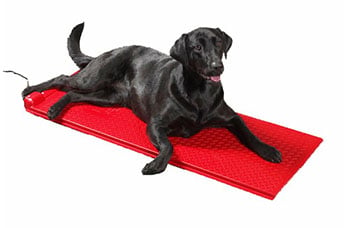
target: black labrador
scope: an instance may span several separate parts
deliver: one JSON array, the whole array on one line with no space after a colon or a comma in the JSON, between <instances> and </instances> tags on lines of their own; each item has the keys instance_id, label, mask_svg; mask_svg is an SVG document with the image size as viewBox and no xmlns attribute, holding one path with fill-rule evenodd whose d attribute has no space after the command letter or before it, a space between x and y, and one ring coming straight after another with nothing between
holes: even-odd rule
<instances>
[{"instance_id":1,"label":"black labrador","mask_svg":"<svg viewBox=\"0 0 350 228\"><path fill-rule=\"evenodd\" d=\"M23 97L34 91L42 91L52 88L56 88L67 92L61 99L50 108L47 114L50 119L55 119L69 103L85 102L101 106L113 106L117 105L130 108L139 118L147 124L147 134L152 143L159 151L159 155L142 169L142 174L155 174L164 171L173 153L173 147L167 136L191 137L205 127L221 127L226 128L236 136L247 147L265 160L276 163L281 162L281 155L279 151L258 139L247 127L243 121L225 102L223 98L223 90L220 80L220 76L224 70L222 59L223 55L227 55L232 43L231 37L219 29L207 28L199 28L181 36L170 50L170 56L150 48L139 46L130 46L118 48L105 53L95 58L83 54L80 49L80 39L84 25L83 23L74 27L68 39L69 54L81 70L76 76L62 75L40 84L28 87L21 93Z\"/></svg>"}]
</instances>

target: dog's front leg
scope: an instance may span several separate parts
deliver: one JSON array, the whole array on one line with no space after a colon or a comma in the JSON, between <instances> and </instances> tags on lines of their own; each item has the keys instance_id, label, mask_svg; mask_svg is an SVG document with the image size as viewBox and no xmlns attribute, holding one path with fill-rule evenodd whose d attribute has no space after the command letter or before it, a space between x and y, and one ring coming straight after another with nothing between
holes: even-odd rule
<instances>
[{"instance_id":1,"label":"dog's front leg","mask_svg":"<svg viewBox=\"0 0 350 228\"><path fill-rule=\"evenodd\" d=\"M162 127L157 124L151 123L153 124L148 124L147 129L147 134L149 137L153 145L158 149L159 153L157 157L151 162L149 163L143 168L142 173L145 175L155 174L163 172L165 170L168 163L172 155L173 151L173 147L168 138L165 128Z\"/></svg>"},{"instance_id":2,"label":"dog's front leg","mask_svg":"<svg viewBox=\"0 0 350 228\"><path fill-rule=\"evenodd\" d=\"M225 105L221 111L220 119L224 127L226 128L238 138L241 143L261 157L266 160L271 162L278 163L282 161L282 157L279 151L273 147L263 142L251 132L244 122L242 118L237 114L229 107L229 106Z\"/></svg>"}]
</instances>

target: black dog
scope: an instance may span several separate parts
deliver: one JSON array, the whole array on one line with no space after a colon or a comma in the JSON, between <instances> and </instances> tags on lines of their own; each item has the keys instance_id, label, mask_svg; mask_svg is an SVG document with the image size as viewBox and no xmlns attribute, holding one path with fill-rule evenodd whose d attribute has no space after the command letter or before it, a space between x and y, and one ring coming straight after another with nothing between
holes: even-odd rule
<instances>
[{"instance_id":1,"label":"black dog","mask_svg":"<svg viewBox=\"0 0 350 228\"><path fill-rule=\"evenodd\" d=\"M79 102L86 102L101 106L112 106L117 105L130 108L137 116L147 124L147 134L153 144L159 151L159 155L142 169L142 174L155 174L164 171L173 153L173 147L167 136L191 137L205 127L221 127L226 128L235 135L248 148L266 160L277 163L281 162L281 153L274 148L262 142L250 131L242 120L223 100L223 90L220 80L220 76L224 70L221 56L226 55L232 44L232 39L224 32L219 29L205 28L199 28L181 36L170 50L170 57L153 49L140 46L131 46L114 49L95 58L83 54L80 50L80 39L84 24L79 24L72 31L68 41L69 53L73 60L82 70L73 77L62 75L40 84L26 88L21 94L25 96L34 91L42 91L52 88L56 88L68 92L61 99L50 108L47 114L50 119L55 119L68 103Z\"/></svg>"}]
</instances>

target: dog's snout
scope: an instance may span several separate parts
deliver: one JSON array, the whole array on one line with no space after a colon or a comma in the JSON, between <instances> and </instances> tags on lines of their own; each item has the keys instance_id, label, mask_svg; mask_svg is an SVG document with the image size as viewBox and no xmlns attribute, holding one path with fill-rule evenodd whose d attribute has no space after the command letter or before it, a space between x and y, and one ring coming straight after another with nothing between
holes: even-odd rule
<instances>
[{"instance_id":1,"label":"dog's snout","mask_svg":"<svg viewBox=\"0 0 350 228\"><path fill-rule=\"evenodd\" d=\"M224 67L222 62L220 61L214 61L211 63L211 67L216 70L218 71L222 71Z\"/></svg>"}]
</instances>

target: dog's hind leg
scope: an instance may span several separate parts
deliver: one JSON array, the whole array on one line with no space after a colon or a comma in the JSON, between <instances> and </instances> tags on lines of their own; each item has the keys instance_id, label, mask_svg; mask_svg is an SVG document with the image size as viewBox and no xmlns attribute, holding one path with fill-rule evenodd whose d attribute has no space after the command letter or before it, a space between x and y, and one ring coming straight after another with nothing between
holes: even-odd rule
<instances>
[{"instance_id":1,"label":"dog's hind leg","mask_svg":"<svg viewBox=\"0 0 350 228\"><path fill-rule=\"evenodd\" d=\"M70 76L65 75L61 75L57 77L42 83L33 86L29 86L22 91L22 96L23 98L29 94L35 91L42 92L42 91L50 89L55 88L59 89L64 90L69 87L69 82L71 78Z\"/></svg>"},{"instance_id":2,"label":"dog's hind leg","mask_svg":"<svg viewBox=\"0 0 350 228\"><path fill-rule=\"evenodd\" d=\"M159 154L158 155L153 161L149 163L143 168L142 173L145 175L155 174L163 172L166 168L169 161L173 153L173 147L167 136L165 128L161 127L157 124L151 124L153 123L147 125L147 134L149 137L154 146L159 150Z\"/></svg>"},{"instance_id":3,"label":"dog's hind leg","mask_svg":"<svg viewBox=\"0 0 350 228\"><path fill-rule=\"evenodd\" d=\"M105 106L122 105L124 100L122 96L120 94L107 92L103 90L99 90L99 91L83 94L84 93L79 93L72 91L70 91L66 94L58 101L54 104L52 105L48 111L47 115L50 120L55 119L63 110L68 104L73 103L84 102L100 106Z\"/></svg>"}]
</instances>

